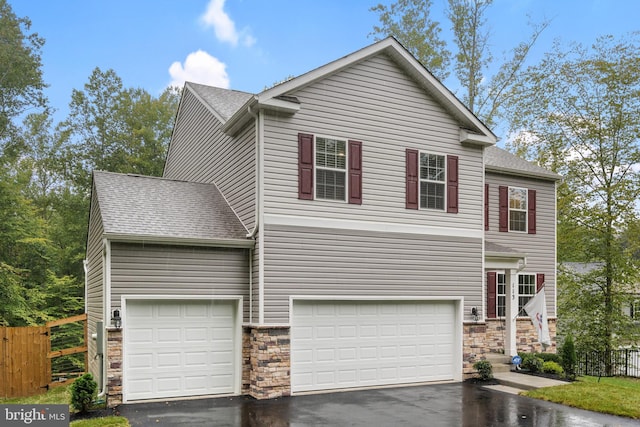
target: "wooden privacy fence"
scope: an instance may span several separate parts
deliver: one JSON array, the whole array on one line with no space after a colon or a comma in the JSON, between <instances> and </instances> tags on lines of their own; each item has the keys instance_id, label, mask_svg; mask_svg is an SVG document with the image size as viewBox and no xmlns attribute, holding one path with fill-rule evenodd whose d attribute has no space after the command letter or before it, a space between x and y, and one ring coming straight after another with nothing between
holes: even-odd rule
<instances>
[{"instance_id":1,"label":"wooden privacy fence","mask_svg":"<svg viewBox=\"0 0 640 427\"><path fill-rule=\"evenodd\" d=\"M65 319L49 322L44 326L14 327L0 327L0 397L6 398L30 396L42 393L54 386L65 384L86 370L87 362L87 340L86 313ZM71 372L58 372L60 367L66 364L56 363L62 358L83 353L82 367ZM56 336L66 336L71 338L64 339L56 341ZM81 322L75 330L69 328ZM64 325L69 325L66 331L61 329ZM67 344L67 348L59 348Z\"/></svg>"}]
</instances>

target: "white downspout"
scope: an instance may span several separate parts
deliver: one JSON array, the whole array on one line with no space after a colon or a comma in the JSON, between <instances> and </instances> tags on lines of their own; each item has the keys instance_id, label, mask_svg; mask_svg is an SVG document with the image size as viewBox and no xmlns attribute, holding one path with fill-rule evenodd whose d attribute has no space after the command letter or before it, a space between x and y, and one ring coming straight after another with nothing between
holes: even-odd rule
<instances>
[{"instance_id":1,"label":"white downspout","mask_svg":"<svg viewBox=\"0 0 640 427\"><path fill-rule=\"evenodd\" d=\"M262 111L260 110L256 113L250 105L247 110L250 115L255 119L255 169L256 173L255 186L255 209L254 226L251 232L246 235L247 238L255 238L259 233L258 262L258 271L259 277L258 281L259 291L258 311L259 323L262 324L264 320L264 315L263 311L264 303L264 290L262 285L264 273L262 262L264 258L263 237L262 227L261 227L263 211L262 206L263 182L263 149L264 129ZM254 253L253 249L250 253L250 275L249 279L250 303L250 323L253 324L253 257Z\"/></svg>"}]
</instances>

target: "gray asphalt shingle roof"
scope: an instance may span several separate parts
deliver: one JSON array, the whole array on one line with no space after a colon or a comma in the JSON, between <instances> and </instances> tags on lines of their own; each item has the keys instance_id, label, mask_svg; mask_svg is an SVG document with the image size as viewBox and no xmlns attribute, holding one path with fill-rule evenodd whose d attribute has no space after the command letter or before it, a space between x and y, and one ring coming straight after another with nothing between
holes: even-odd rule
<instances>
[{"instance_id":1,"label":"gray asphalt shingle roof","mask_svg":"<svg viewBox=\"0 0 640 427\"><path fill-rule=\"evenodd\" d=\"M555 173L541 167L533 163L523 159L505 150L495 146L485 148L485 170L501 173L505 173L518 176L526 176L554 180L558 180L562 177Z\"/></svg>"},{"instance_id":2,"label":"gray asphalt shingle roof","mask_svg":"<svg viewBox=\"0 0 640 427\"><path fill-rule=\"evenodd\" d=\"M219 114L224 121L228 120L235 113L254 95L246 92L220 88L189 82L185 83L212 108Z\"/></svg>"},{"instance_id":3,"label":"gray asphalt shingle roof","mask_svg":"<svg viewBox=\"0 0 640 427\"><path fill-rule=\"evenodd\" d=\"M230 207L215 185L171 180L160 178L95 171L94 176L95 190L101 213L105 234L119 235L160 237L170 239L228 240L246 240L247 230Z\"/></svg>"}]
</instances>

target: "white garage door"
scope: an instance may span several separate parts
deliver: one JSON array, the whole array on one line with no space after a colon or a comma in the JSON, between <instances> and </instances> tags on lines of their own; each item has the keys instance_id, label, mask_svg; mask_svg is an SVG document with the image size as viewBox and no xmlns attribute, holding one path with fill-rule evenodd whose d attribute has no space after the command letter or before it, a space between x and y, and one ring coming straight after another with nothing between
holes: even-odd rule
<instances>
[{"instance_id":1,"label":"white garage door","mask_svg":"<svg viewBox=\"0 0 640 427\"><path fill-rule=\"evenodd\" d=\"M241 358L236 356L236 313L237 302L232 300L146 301L132 300L127 302L124 337L124 399L128 401L142 399L234 393L236 389L236 361Z\"/></svg>"},{"instance_id":2,"label":"white garage door","mask_svg":"<svg viewBox=\"0 0 640 427\"><path fill-rule=\"evenodd\" d=\"M456 337L455 307L453 302L378 302L294 301L291 334L291 360L292 392L397 384L454 379Z\"/></svg>"}]
</instances>

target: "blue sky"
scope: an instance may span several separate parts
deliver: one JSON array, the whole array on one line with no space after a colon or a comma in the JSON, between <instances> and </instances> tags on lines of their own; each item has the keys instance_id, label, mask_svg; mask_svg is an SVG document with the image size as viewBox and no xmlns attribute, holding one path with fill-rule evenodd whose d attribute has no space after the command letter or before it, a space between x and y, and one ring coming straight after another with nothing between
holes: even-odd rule
<instances>
[{"instance_id":1,"label":"blue sky","mask_svg":"<svg viewBox=\"0 0 640 427\"><path fill-rule=\"evenodd\" d=\"M56 120L64 120L72 89L81 89L95 67L115 70L127 87L142 87L156 96L171 83L182 85L185 80L256 93L292 75L297 76L363 47L375 41L369 34L378 21L377 14L368 10L379 3L390 4L390 0L62 0L8 0L17 16L31 18L32 29L47 40L42 52L45 80L50 86L47 91L51 106L58 110ZM640 0L494 0L487 16L492 35L492 49L496 63L502 57L502 53L526 38L529 31L527 20L538 22L546 18L553 21L539 41L530 59L535 61L551 48L554 39L560 38L564 42L577 41L589 46L599 35L612 34L617 36L640 29L637 18L640 13ZM447 0L433 0L432 18L441 22L444 38L448 37L450 26L443 11Z\"/></svg>"}]
</instances>

